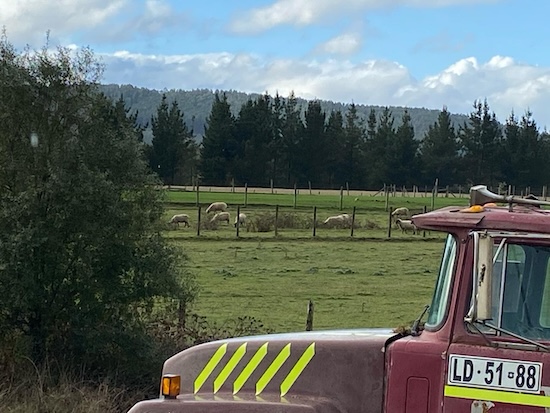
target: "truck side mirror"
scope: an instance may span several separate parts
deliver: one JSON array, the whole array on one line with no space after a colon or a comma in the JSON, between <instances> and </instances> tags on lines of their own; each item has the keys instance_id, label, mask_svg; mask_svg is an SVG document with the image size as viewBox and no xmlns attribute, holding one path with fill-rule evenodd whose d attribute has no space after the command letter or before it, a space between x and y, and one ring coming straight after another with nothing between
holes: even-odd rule
<instances>
[{"instance_id":1,"label":"truck side mirror","mask_svg":"<svg viewBox=\"0 0 550 413\"><path fill-rule=\"evenodd\" d=\"M493 265L493 240L488 234L480 234L478 240L478 248L477 253L478 255L476 273L477 271L477 291L476 310L475 312L477 320L483 321L492 319L492 287Z\"/></svg>"}]
</instances>

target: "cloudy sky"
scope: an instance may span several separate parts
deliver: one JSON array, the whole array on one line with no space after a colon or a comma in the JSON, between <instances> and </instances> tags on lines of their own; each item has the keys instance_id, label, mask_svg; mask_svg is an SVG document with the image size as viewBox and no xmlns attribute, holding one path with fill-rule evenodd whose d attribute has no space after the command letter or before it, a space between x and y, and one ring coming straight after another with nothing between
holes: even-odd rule
<instances>
[{"instance_id":1,"label":"cloudy sky","mask_svg":"<svg viewBox=\"0 0 550 413\"><path fill-rule=\"evenodd\" d=\"M519 117L530 109L541 130L550 126L550 55L548 47L550 36L550 0L199 0L0 0L0 25L5 27L9 41L19 48L29 45L38 48L44 45L45 35L49 30L51 44L74 47L89 46L106 64L103 82L128 84L157 89L191 89L202 88L288 95L290 91L303 98L377 105L391 105L440 109L445 105L453 113L470 113L475 99L486 99L500 121L504 121L513 110Z\"/></svg>"}]
</instances>

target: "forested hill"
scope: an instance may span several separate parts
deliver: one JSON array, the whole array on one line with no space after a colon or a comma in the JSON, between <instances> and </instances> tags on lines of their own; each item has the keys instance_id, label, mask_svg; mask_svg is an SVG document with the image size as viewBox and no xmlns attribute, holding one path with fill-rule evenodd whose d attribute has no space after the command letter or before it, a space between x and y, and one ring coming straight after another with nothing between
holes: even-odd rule
<instances>
[{"instance_id":1,"label":"forested hill","mask_svg":"<svg viewBox=\"0 0 550 413\"><path fill-rule=\"evenodd\" d=\"M143 125L150 123L151 117L155 113L161 101L162 95L165 93L169 102L176 100L184 115L184 119L188 127L194 130L195 135L200 139L203 133L206 120L210 113L215 91L208 89L198 89L189 91L179 90L167 90L161 91L127 85L110 84L101 86L101 90L112 99L118 99L122 96L128 108L138 112L138 121ZM400 123L405 109L409 111L414 129L416 139L422 139L429 126L434 124L437 120L440 110L435 110L419 108L390 107L397 127ZM220 91L226 93L229 103L234 114L237 115L242 106L250 98L254 100L259 94L249 94L232 90ZM345 113L350 102L344 103L320 100L322 109L328 113L336 110L340 110ZM366 120L370 111L373 107L378 115L384 107L362 105L357 104L357 113ZM468 119L467 115L452 114L451 118L456 128ZM298 103L304 112L307 107L308 100L298 98ZM145 133L145 140L150 141L150 134Z\"/></svg>"}]
</instances>

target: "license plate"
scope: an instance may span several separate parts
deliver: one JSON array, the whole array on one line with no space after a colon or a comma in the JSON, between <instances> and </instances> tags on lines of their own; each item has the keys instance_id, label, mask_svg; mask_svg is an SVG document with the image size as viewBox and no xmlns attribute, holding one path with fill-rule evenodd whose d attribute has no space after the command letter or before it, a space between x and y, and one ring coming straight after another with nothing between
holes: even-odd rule
<instances>
[{"instance_id":1,"label":"license plate","mask_svg":"<svg viewBox=\"0 0 550 413\"><path fill-rule=\"evenodd\" d=\"M540 393L542 363L504 359L457 355L449 355L448 384L480 388L507 390L536 393Z\"/></svg>"}]
</instances>

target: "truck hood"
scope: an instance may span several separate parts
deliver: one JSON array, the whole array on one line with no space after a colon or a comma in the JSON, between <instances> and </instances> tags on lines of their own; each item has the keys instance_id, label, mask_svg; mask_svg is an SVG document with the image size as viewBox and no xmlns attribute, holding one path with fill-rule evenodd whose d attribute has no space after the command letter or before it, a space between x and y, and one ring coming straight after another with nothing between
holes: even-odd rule
<instances>
[{"instance_id":1,"label":"truck hood","mask_svg":"<svg viewBox=\"0 0 550 413\"><path fill-rule=\"evenodd\" d=\"M181 375L181 391L176 400L159 400L139 403L131 411L225 412L280 411L283 403L285 412L380 412L382 407L384 379L384 350L386 341L396 334L390 329L356 329L352 330L332 330L244 337L215 341L189 348L168 359L164 364L163 373Z\"/></svg>"}]
</instances>

